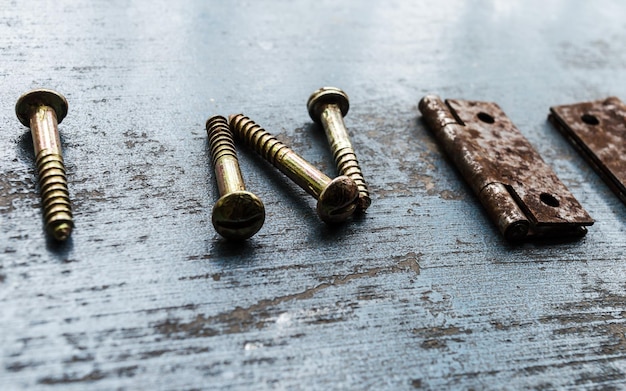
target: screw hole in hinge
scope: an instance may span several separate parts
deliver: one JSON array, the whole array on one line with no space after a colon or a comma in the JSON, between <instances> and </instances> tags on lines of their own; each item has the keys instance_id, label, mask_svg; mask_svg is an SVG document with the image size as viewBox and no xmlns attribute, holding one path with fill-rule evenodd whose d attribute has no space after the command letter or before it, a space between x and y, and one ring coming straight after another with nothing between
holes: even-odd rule
<instances>
[{"instance_id":1,"label":"screw hole in hinge","mask_svg":"<svg viewBox=\"0 0 626 391\"><path fill-rule=\"evenodd\" d=\"M490 124L493 124L495 121L494 117L484 112L480 112L477 114L477 118L483 122Z\"/></svg>"},{"instance_id":2,"label":"screw hole in hinge","mask_svg":"<svg viewBox=\"0 0 626 391\"><path fill-rule=\"evenodd\" d=\"M552 207L558 207L560 204L557 198L552 195L548 193L541 193L540 196L540 200L545 204Z\"/></svg>"},{"instance_id":3,"label":"screw hole in hinge","mask_svg":"<svg viewBox=\"0 0 626 391\"><path fill-rule=\"evenodd\" d=\"M596 116L589 114L585 114L581 116L581 120L585 123L589 125L598 125L599 123L599 121Z\"/></svg>"}]
</instances>

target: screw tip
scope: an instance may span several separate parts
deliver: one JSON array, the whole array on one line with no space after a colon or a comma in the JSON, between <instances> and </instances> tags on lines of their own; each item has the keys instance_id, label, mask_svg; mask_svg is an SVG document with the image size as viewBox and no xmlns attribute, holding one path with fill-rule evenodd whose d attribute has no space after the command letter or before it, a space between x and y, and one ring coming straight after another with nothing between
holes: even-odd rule
<instances>
[{"instance_id":1,"label":"screw tip","mask_svg":"<svg viewBox=\"0 0 626 391\"><path fill-rule=\"evenodd\" d=\"M371 197L370 197L368 192L360 191L359 194L357 202L357 208L360 212L364 212L370 207L371 203Z\"/></svg>"},{"instance_id":2,"label":"screw tip","mask_svg":"<svg viewBox=\"0 0 626 391\"><path fill-rule=\"evenodd\" d=\"M307 102L307 107L310 117L314 122L319 123L323 107L328 104L336 104L340 109L343 117L347 115L349 108L349 100L347 94L342 90L336 87L322 87L311 94Z\"/></svg>"},{"instance_id":3,"label":"screw tip","mask_svg":"<svg viewBox=\"0 0 626 391\"><path fill-rule=\"evenodd\" d=\"M15 105L16 114L20 122L26 127L30 127L30 118L33 108L43 105L51 107L55 112L57 119L57 123L60 124L67 114L68 110L68 103L65 97L61 94L53 90L47 89L36 89L28 92L19 97Z\"/></svg>"},{"instance_id":4,"label":"screw tip","mask_svg":"<svg viewBox=\"0 0 626 391\"><path fill-rule=\"evenodd\" d=\"M52 227L52 236L58 241L64 241L68 239L69 238L73 228L71 224L65 222Z\"/></svg>"}]
</instances>

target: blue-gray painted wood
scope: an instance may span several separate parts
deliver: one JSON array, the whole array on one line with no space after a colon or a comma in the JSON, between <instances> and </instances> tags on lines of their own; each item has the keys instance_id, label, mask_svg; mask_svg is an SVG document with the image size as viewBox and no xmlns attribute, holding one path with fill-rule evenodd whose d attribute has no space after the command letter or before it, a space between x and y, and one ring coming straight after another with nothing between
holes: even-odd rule
<instances>
[{"instance_id":1,"label":"blue-gray painted wood","mask_svg":"<svg viewBox=\"0 0 626 391\"><path fill-rule=\"evenodd\" d=\"M0 127L0 389L82 389L422 389L621 388L626 380L626 208L546 120L549 106L618 95L626 98L626 4L618 1L571 2L543 1L305 2L133 2L116 0L91 2L43 1L31 4L4 0L0 5ZM496 101L597 221L583 240L566 243L506 244L418 117L417 101L429 91L445 98ZM227 244L212 230L210 210L218 196L208 156L204 123L211 114L245 113L329 174L335 174L323 133L309 120L305 104L310 93L322 85L337 85L351 96L351 108L346 121L374 200L366 216L331 230L315 216L315 201L252 153L240 149L241 166L249 189L263 198L268 212L265 227L243 246ZM30 136L15 118L13 105L20 94L36 86L56 89L68 97L70 113L60 126L77 226L70 243L53 245L43 231Z\"/></svg>"}]
</instances>

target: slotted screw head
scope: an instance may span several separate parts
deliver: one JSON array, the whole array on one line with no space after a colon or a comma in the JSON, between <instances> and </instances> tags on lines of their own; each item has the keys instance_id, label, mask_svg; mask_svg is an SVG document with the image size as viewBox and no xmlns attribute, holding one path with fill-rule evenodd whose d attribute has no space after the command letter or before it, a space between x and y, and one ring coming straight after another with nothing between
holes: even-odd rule
<instances>
[{"instance_id":1,"label":"slotted screw head","mask_svg":"<svg viewBox=\"0 0 626 391\"><path fill-rule=\"evenodd\" d=\"M15 107L16 113L19 120L25 127L30 127L30 119L32 112L32 110L42 105L51 107L55 111L57 119L57 124L60 124L67 114L68 110L68 103L65 97L55 91L47 89L36 89L23 94L18 100Z\"/></svg>"},{"instance_id":2,"label":"slotted screw head","mask_svg":"<svg viewBox=\"0 0 626 391\"><path fill-rule=\"evenodd\" d=\"M314 92L309 98L307 104L307 108L310 116L313 121L321 125L321 115L325 105L334 104L338 106L344 118L347 114L349 109L349 100L347 94L341 89L334 87L322 87Z\"/></svg>"},{"instance_id":3,"label":"slotted screw head","mask_svg":"<svg viewBox=\"0 0 626 391\"><path fill-rule=\"evenodd\" d=\"M212 222L214 227L219 234L228 239L237 240L243 240L249 238L259 231L264 224L265 216L264 206L260 199L253 193L246 191L238 191L226 194L219 198L212 210Z\"/></svg>"},{"instance_id":4,"label":"slotted screw head","mask_svg":"<svg viewBox=\"0 0 626 391\"><path fill-rule=\"evenodd\" d=\"M339 176L331 181L323 190L319 197L316 209L318 214L323 221L330 223L339 223L344 221L354 214L357 205L355 201L358 197L358 188L352 179L346 176Z\"/></svg>"}]
</instances>

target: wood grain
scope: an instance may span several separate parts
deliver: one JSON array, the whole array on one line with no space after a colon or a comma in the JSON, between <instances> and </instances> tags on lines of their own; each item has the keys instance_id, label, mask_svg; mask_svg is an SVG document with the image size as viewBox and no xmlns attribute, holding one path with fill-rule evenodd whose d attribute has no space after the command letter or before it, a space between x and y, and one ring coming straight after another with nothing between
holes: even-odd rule
<instances>
[{"instance_id":1,"label":"wood grain","mask_svg":"<svg viewBox=\"0 0 626 391\"><path fill-rule=\"evenodd\" d=\"M626 379L626 251L624 206L546 120L549 106L626 95L624 4L620 2L405 2L211 2L41 1L35 11L9 0L0 2L0 119L4 136L0 140L0 389L118 390L279 389L619 389ZM510 246L502 238L422 122L416 102L429 91L450 98L496 101L596 221L582 241L544 242ZM204 122L213 114L245 113L325 172L334 175L333 162L322 131L309 120L305 104L310 93L323 85L336 85L348 93L352 104L346 122L374 201L367 214L335 229L324 225L315 214L315 201L252 153L240 148L240 160L247 187L263 199L267 214L265 227L242 246L222 241L211 227L210 209L218 196L209 160ZM66 95L71 108L60 129L76 221L72 240L59 247L44 236L30 136L16 119L13 106L19 94L36 87L53 88Z\"/></svg>"}]
</instances>

